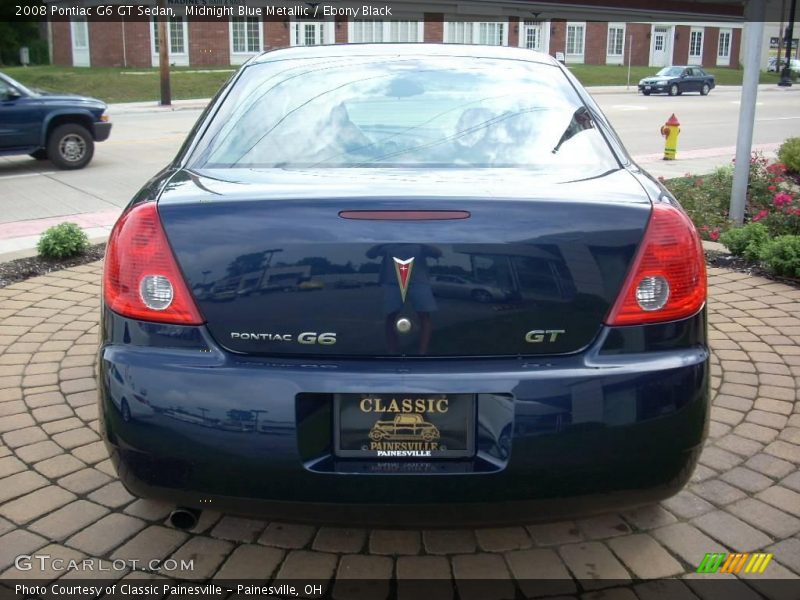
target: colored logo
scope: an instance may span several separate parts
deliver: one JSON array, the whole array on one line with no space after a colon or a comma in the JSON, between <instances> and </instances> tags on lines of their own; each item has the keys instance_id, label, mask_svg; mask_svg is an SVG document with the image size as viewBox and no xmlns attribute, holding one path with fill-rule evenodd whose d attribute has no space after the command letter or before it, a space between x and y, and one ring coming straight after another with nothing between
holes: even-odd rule
<instances>
[{"instance_id":1,"label":"colored logo","mask_svg":"<svg viewBox=\"0 0 800 600\"><path fill-rule=\"evenodd\" d=\"M737 574L741 572L748 573L763 573L769 563L774 555L770 553L736 553L732 554L720 553L706 553L703 559L697 569L697 573L724 573Z\"/></svg>"},{"instance_id":2,"label":"colored logo","mask_svg":"<svg viewBox=\"0 0 800 600\"><path fill-rule=\"evenodd\" d=\"M407 292L410 281L413 265L414 257L405 260L393 257L396 274L401 294L402 301L405 302Z\"/></svg>"}]
</instances>

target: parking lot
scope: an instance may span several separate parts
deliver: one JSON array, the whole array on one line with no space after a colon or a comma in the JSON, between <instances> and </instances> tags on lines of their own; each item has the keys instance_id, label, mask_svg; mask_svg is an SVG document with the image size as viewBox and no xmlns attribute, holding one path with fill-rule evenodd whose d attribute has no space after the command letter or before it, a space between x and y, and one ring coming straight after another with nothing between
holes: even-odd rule
<instances>
[{"instance_id":1,"label":"parking lot","mask_svg":"<svg viewBox=\"0 0 800 600\"><path fill-rule=\"evenodd\" d=\"M478 528L449 524L444 528L329 526L323 513L315 523L290 523L204 511L197 526L189 532L174 529L165 521L173 506L130 496L120 484L99 436L93 366L97 344L101 264L95 262L0 288L0 578L57 579L65 574L51 566L22 571L13 566L16 555L35 553L61 558L138 561L138 567L111 571L113 578L138 579L167 575L187 580L228 579L374 579L379 582L366 591L337 583L333 597L387 597L403 587L390 587L388 579L446 579L445 597L464 596L464 580L499 579L480 598L525 596L527 581L550 579L549 596L592 598L705 598L696 569L707 552L773 552L767 576L741 573L755 597L797 598L796 589L782 587L774 580L800 577L800 492L800 288L720 268L709 270L709 311L713 401L709 439L690 484L675 497L655 505L574 520L542 522L522 521L511 526ZM110 140L98 146L93 164L79 172L56 172L48 164L17 157L0 159L0 242L23 238L42 220L81 215L99 231L108 227L135 191L173 156L200 111L191 106L175 111L129 107L112 115L115 127ZM735 141L738 91L717 89L708 97L652 97L602 90L595 95L633 155L657 175L698 172L729 161ZM759 97L755 144L772 150L789 135L800 135L799 89L787 91L765 90ZM675 165L658 162L663 143L657 129L675 111L684 129ZM193 559L193 569L160 570L148 561ZM647 579L680 579L668 595Z\"/></svg>"}]
</instances>

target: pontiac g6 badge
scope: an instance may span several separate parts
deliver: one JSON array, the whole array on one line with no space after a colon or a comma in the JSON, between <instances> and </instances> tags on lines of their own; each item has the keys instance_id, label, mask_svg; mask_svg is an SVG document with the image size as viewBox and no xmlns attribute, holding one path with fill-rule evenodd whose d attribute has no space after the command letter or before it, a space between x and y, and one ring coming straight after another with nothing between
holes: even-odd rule
<instances>
[{"instance_id":1,"label":"pontiac g6 badge","mask_svg":"<svg viewBox=\"0 0 800 600\"><path fill-rule=\"evenodd\" d=\"M401 294L402 301L405 302L407 291L411 276L413 265L414 257L407 259L400 259L396 257L393 257L396 274Z\"/></svg>"}]
</instances>

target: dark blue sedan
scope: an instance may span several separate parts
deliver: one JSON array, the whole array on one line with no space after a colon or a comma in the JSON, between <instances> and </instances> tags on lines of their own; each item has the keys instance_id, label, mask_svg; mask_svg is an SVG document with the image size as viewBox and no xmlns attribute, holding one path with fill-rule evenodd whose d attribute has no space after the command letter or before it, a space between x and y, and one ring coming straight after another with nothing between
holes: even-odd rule
<instances>
[{"instance_id":1,"label":"dark blue sedan","mask_svg":"<svg viewBox=\"0 0 800 600\"><path fill-rule=\"evenodd\" d=\"M471 46L387 44L296 48L265 53L243 66L202 115L177 157L136 195L112 230L105 265L98 371L102 430L123 484L136 495L170 500L186 509L176 513L175 524L191 527L194 511L203 507L275 517L316 516L322 503L328 520L341 513L386 523L401 505L412 509L414 520L513 520L653 501L676 493L689 479L703 443L709 406L709 353L706 342L706 277L701 244L691 222L665 188L633 164L607 120L580 84L555 59L525 50ZM455 294L441 286L450 277L467 292Z\"/></svg>"},{"instance_id":2,"label":"dark blue sedan","mask_svg":"<svg viewBox=\"0 0 800 600\"><path fill-rule=\"evenodd\" d=\"M111 126L106 110L106 104L97 99L74 95L61 95L30 89L0 72L0 155L28 154L38 160L49 160L60 169L77 169L85 167L92 159L94 151L94 143L106 140L110 136Z\"/></svg>"}]
</instances>

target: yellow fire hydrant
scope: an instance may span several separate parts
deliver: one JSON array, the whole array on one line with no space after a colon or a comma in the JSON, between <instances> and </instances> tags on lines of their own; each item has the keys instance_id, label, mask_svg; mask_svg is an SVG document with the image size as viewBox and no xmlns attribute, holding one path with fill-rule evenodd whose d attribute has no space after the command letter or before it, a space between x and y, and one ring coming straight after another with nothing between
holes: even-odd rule
<instances>
[{"instance_id":1,"label":"yellow fire hydrant","mask_svg":"<svg viewBox=\"0 0 800 600\"><path fill-rule=\"evenodd\" d=\"M674 113L660 129L661 134L666 138L664 152L663 160L673 160L676 158L677 142L680 131L680 124Z\"/></svg>"}]
</instances>

